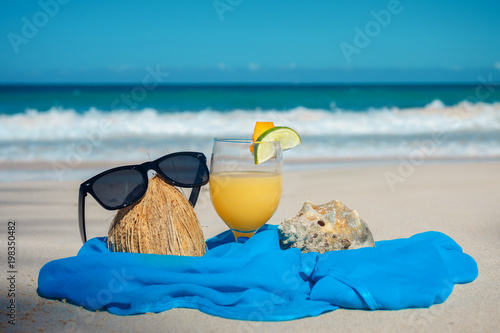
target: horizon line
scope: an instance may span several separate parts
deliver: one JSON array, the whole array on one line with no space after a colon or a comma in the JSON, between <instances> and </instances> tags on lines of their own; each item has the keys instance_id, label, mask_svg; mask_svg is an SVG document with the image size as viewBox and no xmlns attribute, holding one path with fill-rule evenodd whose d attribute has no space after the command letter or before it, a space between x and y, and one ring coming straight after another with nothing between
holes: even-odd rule
<instances>
[{"instance_id":1,"label":"horizon line","mask_svg":"<svg viewBox=\"0 0 500 333\"><path fill-rule=\"evenodd\" d=\"M500 86L500 81L492 82L487 84L476 81L455 81L451 82L447 81L438 82L434 81L424 81L408 82L404 81L386 82L376 82L370 81L368 82L178 82L160 83L157 87L182 86L196 86L203 87L226 86L314 86L468 86L481 84L487 86ZM137 82L0 82L0 87L17 86L69 86L67 87L76 86L82 87L89 86L135 86L141 84Z\"/></svg>"}]
</instances>

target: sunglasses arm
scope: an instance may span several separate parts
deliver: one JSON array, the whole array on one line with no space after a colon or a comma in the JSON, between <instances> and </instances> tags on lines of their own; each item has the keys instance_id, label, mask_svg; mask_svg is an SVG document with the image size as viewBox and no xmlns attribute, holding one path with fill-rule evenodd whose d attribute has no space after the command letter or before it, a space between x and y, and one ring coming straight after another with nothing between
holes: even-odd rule
<instances>
[{"instance_id":1,"label":"sunglasses arm","mask_svg":"<svg viewBox=\"0 0 500 333\"><path fill-rule=\"evenodd\" d=\"M189 201L193 207L194 207L197 201L200 191L201 187L199 186L195 186L197 187L193 187L189 198ZM199 159L203 161L203 165L202 163L200 163L197 171L198 177L205 170L202 168L205 168L208 175L208 170L206 166L206 157L202 153L200 157L199 155Z\"/></svg>"},{"instance_id":2,"label":"sunglasses arm","mask_svg":"<svg viewBox=\"0 0 500 333\"><path fill-rule=\"evenodd\" d=\"M86 237L85 220L85 198L87 194L85 190L81 187L80 188L79 193L78 208L79 226L81 238L84 244L87 241Z\"/></svg>"},{"instance_id":3,"label":"sunglasses arm","mask_svg":"<svg viewBox=\"0 0 500 333\"><path fill-rule=\"evenodd\" d=\"M202 187L198 186L197 187L193 187L189 198L189 201L193 207L194 207L197 201L199 195L200 189Z\"/></svg>"}]
</instances>

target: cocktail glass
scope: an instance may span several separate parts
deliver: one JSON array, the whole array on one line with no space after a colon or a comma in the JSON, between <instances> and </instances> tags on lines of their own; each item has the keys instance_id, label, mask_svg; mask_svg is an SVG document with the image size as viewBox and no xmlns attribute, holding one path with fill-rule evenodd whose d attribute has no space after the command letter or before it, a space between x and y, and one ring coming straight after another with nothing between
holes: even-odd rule
<instances>
[{"instance_id":1,"label":"cocktail glass","mask_svg":"<svg viewBox=\"0 0 500 333\"><path fill-rule=\"evenodd\" d=\"M255 142L249 139L215 138L210 165L210 176L209 185L212 204L220 217L232 231L237 242L243 243L247 240L272 217L277 208L280 201L282 190L282 155L281 146L278 141ZM256 164L253 153L257 149L270 153L266 161Z\"/></svg>"}]
</instances>

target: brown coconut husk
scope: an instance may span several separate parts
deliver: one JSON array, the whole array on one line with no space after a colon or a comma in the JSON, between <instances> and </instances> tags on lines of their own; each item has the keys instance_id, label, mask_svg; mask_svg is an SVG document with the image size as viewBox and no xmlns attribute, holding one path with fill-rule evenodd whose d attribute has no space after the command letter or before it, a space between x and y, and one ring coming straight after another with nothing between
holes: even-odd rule
<instances>
[{"instance_id":1,"label":"brown coconut husk","mask_svg":"<svg viewBox=\"0 0 500 333\"><path fill-rule=\"evenodd\" d=\"M112 243L113 251L120 252L166 254L188 256L202 256L205 252L205 245L204 236L198 219L191 204L179 190L164 181L157 175L150 179L147 191L142 199L130 206L118 210L108 231L108 240Z\"/></svg>"}]
</instances>

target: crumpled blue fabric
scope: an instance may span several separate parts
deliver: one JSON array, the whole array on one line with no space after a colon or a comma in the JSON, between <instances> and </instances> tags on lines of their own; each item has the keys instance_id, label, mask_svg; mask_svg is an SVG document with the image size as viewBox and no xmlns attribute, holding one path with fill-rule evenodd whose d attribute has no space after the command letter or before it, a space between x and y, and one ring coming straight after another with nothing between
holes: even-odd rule
<instances>
[{"instance_id":1,"label":"crumpled blue fabric","mask_svg":"<svg viewBox=\"0 0 500 333\"><path fill-rule=\"evenodd\" d=\"M193 308L212 315L240 320L279 321L319 315L339 308L374 310L391 310L426 307L445 301L452 291L454 284L472 282L478 275L477 265L473 258L463 252L460 246L445 234L437 232L424 232L405 239L378 241L375 248L302 254L298 249L281 250L276 225L266 225L244 244L235 243L230 230L207 240L207 253L202 257L125 253L113 253L106 248L106 238L93 238L84 244L77 256L49 262L40 269L37 292L44 298L62 299L90 310L105 310L116 315L130 315L163 311L173 308Z\"/></svg>"}]
</instances>

